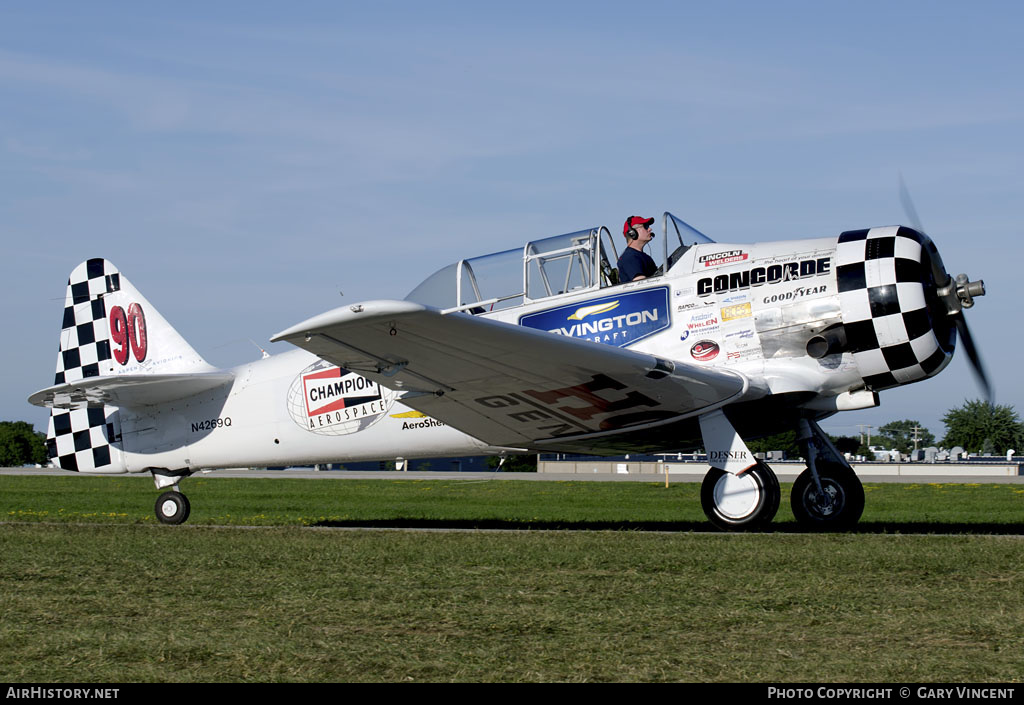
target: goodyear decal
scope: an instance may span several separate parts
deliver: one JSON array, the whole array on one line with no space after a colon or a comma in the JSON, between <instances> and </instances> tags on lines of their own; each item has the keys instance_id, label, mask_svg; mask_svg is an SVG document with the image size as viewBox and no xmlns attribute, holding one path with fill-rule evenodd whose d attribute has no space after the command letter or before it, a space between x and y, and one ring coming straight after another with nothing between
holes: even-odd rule
<instances>
[{"instance_id":1,"label":"goodyear decal","mask_svg":"<svg viewBox=\"0 0 1024 705\"><path fill-rule=\"evenodd\" d=\"M572 304L525 315L520 318L520 325L561 335L622 347L627 346L664 329L670 325L668 287L660 287L577 302Z\"/></svg>"}]
</instances>

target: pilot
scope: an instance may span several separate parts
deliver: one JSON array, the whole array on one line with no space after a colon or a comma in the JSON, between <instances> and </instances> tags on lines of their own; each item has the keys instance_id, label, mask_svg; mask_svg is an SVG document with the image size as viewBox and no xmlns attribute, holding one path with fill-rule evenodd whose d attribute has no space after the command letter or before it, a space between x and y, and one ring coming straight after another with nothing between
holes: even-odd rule
<instances>
[{"instance_id":1,"label":"pilot","mask_svg":"<svg viewBox=\"0 0 1024 705\"><path fill-rule=\"evenodd\" d=\"M624 222L623 233L627 241L627 246L617 261L618 279L620 283L642 280L655 274L657 266L652 258L643 251L644 246L656 236L650 228L655 218L645 218L637 216L631 216Z\"/></svg>"}]
</instances>

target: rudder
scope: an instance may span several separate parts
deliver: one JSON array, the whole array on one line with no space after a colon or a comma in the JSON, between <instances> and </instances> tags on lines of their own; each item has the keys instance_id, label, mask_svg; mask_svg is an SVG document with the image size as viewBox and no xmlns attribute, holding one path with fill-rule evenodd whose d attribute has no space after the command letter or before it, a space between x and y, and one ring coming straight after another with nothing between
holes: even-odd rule
<instances>
[{"instance_id":1,"label":"rudder","mask_svg":"<svg viewBox=\"0 0 1024 705\"><path fill-rule=\"evenodd\" d=\"M214 370L180 335L121 273L107 260L95 258L84 262L74 269L68 281L58 359L54 384L70 383L93 377L110 375L203 372Z\"/></svg>"},{"instance_id":2,"label":"rudder","mask_svg":"<svg viewBox=\"0 0 1024 705\"><path fill-rule=\"evenodd\" d=\"M93 258L76 266L68 280L54 385L71 384L96 377L197 372L214 370L108 260ZM67 470L102 473L126 472L121 446L119 408L96 403L74 405L70 408L51 408L46 441L49 455L55 465Z\"/></svg>"},{"instance_id":3,"label":"rudder","mask_svg":"<svg viewBox=\"0 0 1024 705\"><path fill-rule=\"evenodd\" d=\"M119 412L116 407L96 406L70 410L51 409L46 442L48 454L53 463L64 470L101 473L122 473L126 471L120 444L120 425Z\"/></svg>"}]
</instances>

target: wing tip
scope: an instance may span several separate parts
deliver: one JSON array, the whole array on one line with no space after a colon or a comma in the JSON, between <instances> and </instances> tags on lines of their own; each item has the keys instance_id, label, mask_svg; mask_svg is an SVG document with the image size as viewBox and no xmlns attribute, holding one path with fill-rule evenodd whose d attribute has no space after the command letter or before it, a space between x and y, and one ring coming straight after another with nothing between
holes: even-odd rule
<instances>
[{"instance_id":1,"label":"wing tip","mask_svg":"<svg viewBox=\"0 0 1024 705\"><path fill-rule=\"evenodd\" d=\"M389 300L372 300L333 309L312 317L271 336L270 341L275 342L303 337L321 329L332 326L353 323L363 320L386 316L395 316L431 310L430 307L409 301Z\"/></svg>"}]
</instances>

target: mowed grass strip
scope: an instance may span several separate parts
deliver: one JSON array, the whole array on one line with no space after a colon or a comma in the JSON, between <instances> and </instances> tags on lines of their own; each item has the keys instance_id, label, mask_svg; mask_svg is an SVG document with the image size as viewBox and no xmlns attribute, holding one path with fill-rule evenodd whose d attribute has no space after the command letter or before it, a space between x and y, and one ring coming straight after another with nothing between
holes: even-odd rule
<instances>
[{"instance_id":1,"label":"mowed grass strip","mask_svg":"<svg viewBox=\"0 0 1024 705\"><path fill-rule=\"evenodd\" d=\"M299 528L233 528L19 523L0 526L0 680L7 682L289 681L506 681L1019 682L1024 672L1021 627L1024 622L1024 541L1020 537L649 533L626 531L540 532L463 532L327 531Z\"/></svg>"},{"instance_id":2,"label":"mowed grass strip","mask_svg":"<svg viewBox=\"0 0 1024 705\"><path fill-rule=\"evenodd\" d=\"M698 484L562 483L516 481L286 480L191 479L182 484L194 503L188 526L157 526L151 510L157 493L146 478L0 477L0 483L0 628L0 678L7 682L262 681L1019 681L1024 673L1024 538L976 535L980 532L1022 534L1024 495L1018 485L867 485L868 506L860 534L796 536L785 498L773 534L718 535L687 532L708 527L699 508ZM318 530L306 527L378 523L389 526L609 527L618 531L464 533ZM905 536L909 529L964 534L956 536ZM675 533L644 533L627 529L654 527ZM214 527L223 524L265 525L255 529Z\"/></svg>"},{"instance_id":3,"label":"mowed grass strip","mask_svg":"<svg viewBox=\"0 0 1024 705\"><path fill-rule=\"evenodd\" d=\"M700 506L700 483L676 482L665 488L662 483L608 482L552 482L501 480L411 480L385 475L379 480L238 479L197 476L180 484L193 505L188 525L337 526L390 526L508 528L556 528L702 530L710 528ZM918 484L870 483L865 486L866 506L859 528L861 532L1024 533L1024 486L1011 484ZM0 476L0 521L156 524L153 508L158 493L149 477ZM779 531L797 530L789 505L790 484L784 484L782 503L772 529Z\"/></svg>"}]
</instances>

